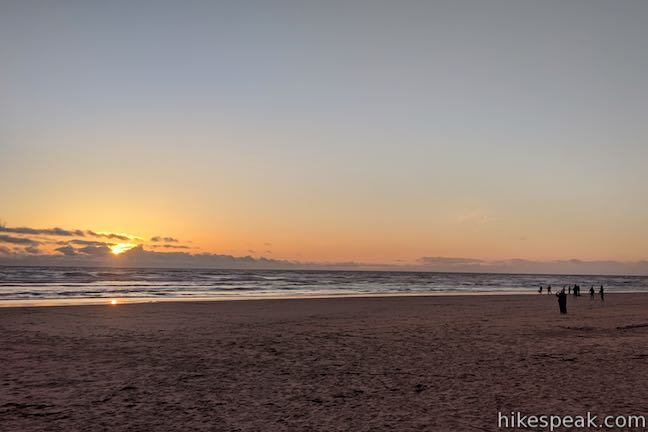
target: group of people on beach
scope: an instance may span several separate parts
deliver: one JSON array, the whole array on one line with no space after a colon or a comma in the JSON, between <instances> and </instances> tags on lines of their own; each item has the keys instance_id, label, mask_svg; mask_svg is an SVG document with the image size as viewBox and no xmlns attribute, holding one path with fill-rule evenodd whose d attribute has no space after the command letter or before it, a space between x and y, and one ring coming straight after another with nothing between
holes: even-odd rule
<instances>
[{"instance_id":1,"label":"group of people on beach","mask_svg":"<svg viewBox=\"0 0 648 432\"><path fill-rule=\"evenodd\" d=\"M561 314L567 314L567 295L573 293L574 298L580 297L581 288L580 285L575 284L575 285L563 286L562 290L555 294L558 300L559 308ZM593 285L589 288L590 300L594 300L596 291ZM598 292L600 297L601 301L604 301L605 297L604 287L601 285ZM546 290L547 294L552 294L552 289L551 285L547 285ZM542 295L544 288L541 284L538 291Z\"/></svg>"}]
</instances>

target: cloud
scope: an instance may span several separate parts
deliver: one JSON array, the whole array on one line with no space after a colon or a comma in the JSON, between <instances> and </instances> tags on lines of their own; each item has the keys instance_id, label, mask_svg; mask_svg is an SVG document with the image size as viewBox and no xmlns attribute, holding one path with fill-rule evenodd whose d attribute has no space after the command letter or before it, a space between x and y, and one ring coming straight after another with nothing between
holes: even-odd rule
<instances>
[{"instance_id":1,"label":"cloud","mask_svg":"<svg viewBox=\"0 0 648 432\"><path fill-rule=\"evenodd\" d=\"M82 230L78 229L70 230L57 227L53 228L47 228L43 229L27 227L8 227L0 224L0 232L12 233L16 234L35 235L57 236L64 237L88 237L105 238L125 241L137 239L140 237L122 233L100 232L89 230Z\"/></svg>"},{"instance_id":2,"label":"cloud","mask_svg":"<svg viewBox=\"0 0 648 432\"><path fill-rule=\"evenodd\" d=\"M0 224L0 232L14 233L17 234L40 235L63 236L84 236L83 230L66 230L58 227L45 229L38 229L26 227L7 227Z\"/></svg>"},{"instance_id":3,"label":"cloud","mask_svg":"<svg viewBox=\"0 0 648 432\"><path fill-rule=\"evenodd\" d=\"M241 269L282 269L311 267L297 262L270 259L262 257L256 258L249 256L241 257L208 253L194 254L182 251L159 251L147 250L141 245L116 256L112 254L107 246L87 246L80 248L69 245L57 247L56 253L50 254L31 255L24 252L17 254L10 252L0 258L0 264L15 265L29 265L84 266L113 266L171 268L218 268Z\"/></svg>"},{"instance_id":4,"label":"cloud","mask_svg":"<svg viewBox=\"0 0 648 432\"><path fill-rule=\"evenodd\" d=\"M0 264L15 265L111 266L169 268L265 269L367 270L412 271L495 273L557 274L572 275L576 274L605 275L615 274L624 275L648 275L648 261L644 260L631 262L609 261L588 261L575 259L550 261L536 261L519 258L491 261L475 258L432 256L422 257L412 264L401 262L397 264L370 264L359 262L310 262L283 260L261 257L224 255L212 253L193 253L172 249L163 251L146 249L142 244L115 257L107 245L88 245L81 247L66 245L57 248L55 254L31 254L23 249L0 249ZM163 249L165 245L154 245Z\"/></svg>"},{"instance_id":5,"label":"cloud","mask_svg":"<svg viewBox=\"0 0 648 432\"><path fill-rule=\"evenodd\" d=\"M36 246L40 245L40 242L28 238L18 237L6 235L1 235L0 233L0 242L21 245L25 245Z\"/></svg>"},{"instance_id":6,"label":"cloud","mask_svg":"<svg viewBox=\"0 0 648 432\"><path fill-rule=\"evenodd\" d=\"M248 256L240 257L208 253L203 253L195 254L179 251L168 251L163 252L146 250L143 246L140 245L124 253L117 257L110 257L112 260L117 259L123 265L143 267L160 267L167 268L171 267L184 268L231 268L235 269L254 268L298 268L299 264L288 261L275 260L261 257L257 258Z\"/></svg>"},{"instance_id":7,"label":"cloud","mask_svg":"<svg viewBox=\"0 0 648 432\"><path fill-rule=\"evenodd\" d=\"M172 249L190 249L190 247L185 245L176 245L168 244L164 244L162 245L154 245L157 247Z\"/></svg>"},{"instance_id":8,"label":"cloud","mask_svg":"<svg viewBox=\"0 0 648 432\"><path fill-rule=\"evenodd\" d=\"M132 240L140 238L139 237L121 233L98 232L93 231L91 230L87 230L86 233L90 236L101 238L115 239L118 240L127 241Z\"/></svg>"},{"instance_id":9,"label":"cloud","mask_svg":"<svg viewBox=\"0 0 648 432\"><path fill-rule=\"evenodd\" d=\"M56 244L65 245L72 245L93 246L109 246L113 244L104 242L91 240L74 239L72 240L60 241L56 242Z\"/></svg>"},{"instance_id":10,"label":"cloud","mask_svg":"<svg viewBox=\"0 0 648 432\"><path fill-rule=\"evenodd\" d=\"M63 247L56 248L55 251L57 251L66 256L73 256L77 255L76 249L74 247L70 246L61 246Z\"/></svg>"},{"instance_id":11,"label":"cloud","mask_svg":"<svg viewBox=\"0 0 648 432\"><path fill-rule=\"evenodd\" d=\"M161 242L172 243L179 242L179 240L173 237L154 236L149 240L152 242Z\"/></svg>"},{"instance_id":12,"label":"cloud","mask_svg":"<svg viewBox=\"0 0 648 432\"><path fill-rule=\"evenodd\" d=\"M33 254L35 255L40 254L43 252L36 246L31 245L26 247L25 247L24 251L29 254Z\"/></svg>"},{"instance_id":13,"label":"cloud","mask_svg":"<svg viewBox=\"0 0 648 432\"><path fill-rule=\"evenodd\" d=\"M519 258L489 261L473 258L435 257L423 257L418 260L424 270L433 271L462 272L537 274L594 275L648 275L648 261L644 260L628 262L609 260L596 260L588 261L577 259L541 261L536 261Z\"/></svg>"},{"instance_id":14,"label":"cloud","mask_svg":"<svg viewBox=\"0 0 648 432\"><path fill-rule=\"evenodd\" d=\"M111 254L111 249L106 245L88 245L80 248L76 248L68 245L54 249L59 252L65 256L97 256L101 257L103 256L107 256Z\"/></svg>"},{"instance_id":15,"label":"cloud","mask_svg":"<svg viewBox=\"0 0 648 432\"><path fill-rule=\"evenodd\" d=\"M78 252L87 255L99 256L103 256L108 255L112 253L111 249L107 245L98 246L94 246L86 246L76 250Z\"/></svg>"}]
</instances>

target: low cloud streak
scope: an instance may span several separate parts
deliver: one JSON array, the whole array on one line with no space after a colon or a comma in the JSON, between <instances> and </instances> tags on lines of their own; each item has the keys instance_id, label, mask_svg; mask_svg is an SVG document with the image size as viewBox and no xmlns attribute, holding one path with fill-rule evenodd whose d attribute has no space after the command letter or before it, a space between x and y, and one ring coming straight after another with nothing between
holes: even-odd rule
<instances>
[{"instance_id":1,"label":"low cloud streak","mask_svg":"<svg viewBox=\"0 0 648 432\"><path fill-rule=\"evenodd\" d=\"M91 237L127 241L139 238L138 237L122 233L100 232L91 230L71 229L73 230L56 227L52 228L47 228L17 227L8 227L0 224L0 232L27 235L58 236L59 237Z\"/></svg>"},{"instance_id":2,"label":"low cloud streak","mask_svg":"<svg viewBox=\"0 0 648 432\"><path fill-rule=\"evenodd\" d=\"M0 235L0 243L6 243L20 245L26 245L35 246L40 245L40 242L28 238L11 236L7 235Z\"/></svg>"},{"instance_id":3,"label":"low cloud streak","mask_svg":"<svg viewBox=\"0 0 648 432\"><path fill-rule=\"evenodd\" d=\"M475 258L443 257L421 257L418 261L423 268L428 271L451 272L492 273L565 274L575 275L579 274L602 275L648 275L648 261L644 260L627 262L610 260L596 260L588 261L576 259L562 260L537 261L518 258L488 261Z\"/></svg>"},{"instance_id":4,"label":"low cloud streak","mask_svg":"<svg viewBox=\"0 0 648 432\"><path fill-rule=\"evenodd\" d=\"M160 242L171 243L175 243L179 242L179 240L173 237L155 236L150 239L151 242Z\"/></svg>"}]
</instances>

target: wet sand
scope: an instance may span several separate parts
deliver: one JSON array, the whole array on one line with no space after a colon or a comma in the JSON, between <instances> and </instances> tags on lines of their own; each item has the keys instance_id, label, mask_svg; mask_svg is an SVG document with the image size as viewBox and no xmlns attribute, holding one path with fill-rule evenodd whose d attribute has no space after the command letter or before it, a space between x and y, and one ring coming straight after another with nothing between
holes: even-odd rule
<instances>
[{"instance_id":1,"label":"wet sand","mask_svg":"<svg viewBox=\"0 0 648 432\"><path fill-rule=\"evenodd\" d=\"M0 308L0 431L10 431L444 431L497 430L497 412L521 411L527 414L648 414L648 294L608 294L605 302L568 298L568 316L559 316L555 296L493 296L314 299L23 308Z\"/></svg>"}]
</instances>

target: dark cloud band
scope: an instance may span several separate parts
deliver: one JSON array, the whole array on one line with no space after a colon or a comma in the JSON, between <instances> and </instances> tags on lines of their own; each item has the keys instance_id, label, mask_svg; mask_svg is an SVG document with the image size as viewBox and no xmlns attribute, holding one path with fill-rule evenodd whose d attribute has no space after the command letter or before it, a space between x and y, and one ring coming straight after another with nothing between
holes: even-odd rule
<instances>
[{"instance_id":1,"label":"dark cloud band","mask_svg":"<svg viewBox=\"0 0 648 432\"><path fill-rule=\"evenodd\" d=\"M119 233L106 233L89 230L79 230L81 229L70 230L57 227L51 228L40 229L28 227L8 227L0 225L0 232L29 235L41 235L67 237L89 237L103 238L127 241L133 239L134 237Z\"/></svg>"},{"instance_id":2,"label":"dark cloud band","mask_svg":"<svg viewBox=\"0 0 648 432\"><path fill-rule=\"evenodd\" d=\"M149 240L152 242L157 242L174 243L179 242L179 240L173 237L154 236Z\"/></svg>"},{"instance_id":3,"label":"dark cloud band","mask_svg":"<svg viewBox=\"0 0 648 432\"><path fill-rule=\"evenodd\" d=\"M35 246L40 245L40 242L28 238L18 237L6 235L0 235L0 242L5 243L15 244L18 245L24 245Z\"/></svg>"}]
</instances>

